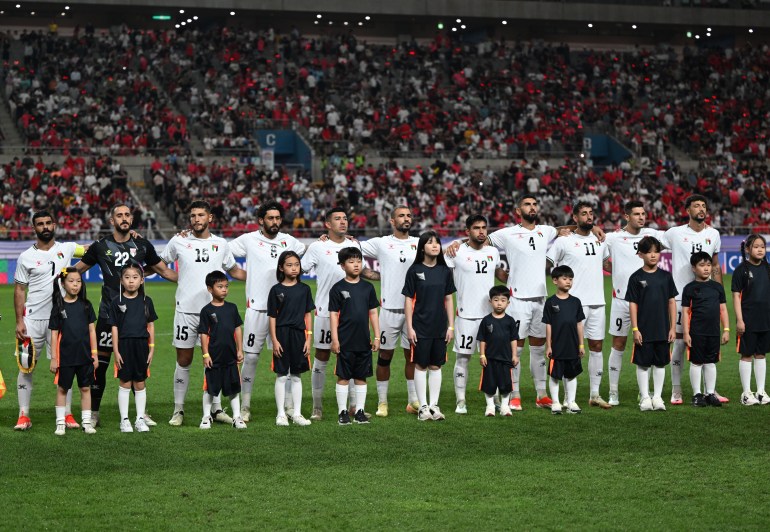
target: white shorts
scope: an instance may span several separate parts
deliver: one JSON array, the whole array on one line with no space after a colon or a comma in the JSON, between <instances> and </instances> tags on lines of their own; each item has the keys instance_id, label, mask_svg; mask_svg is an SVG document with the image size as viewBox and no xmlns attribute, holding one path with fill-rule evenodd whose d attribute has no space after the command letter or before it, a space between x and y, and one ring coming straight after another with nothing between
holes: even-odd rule
<instances>
[{"instance_id":1,"label":"white shorts","mask_svg":"<svg viewBox=\"0 0 770 532\"><path fill-rule=\"evenodd\" d=\"M611 305L610 321L608 329L608 334L617 337L627 337L630 329L630 317L629 302L622 299L614 298L613 297Z\"/></svg>"},{"instance_id":2,"label":"white shorts","mask_svg":"<svg viewBox=\"0 0 770 532\"><path fill-rule=\"evenodd\" d=\"M455 325L454 348L455 353L470 356L476 352L478 344L477 337L479 326L481 322L481 318L475 319L469 319L460 317L456 317L454 324Z\"/></svg>"},{"instance_id":3,"label":"white shorts","mask_svg":"<svg viewBox=\"0 0 770 532\"><path fill-rule=\"evenodd\" d=\"M381 333L380 342L380 348L386 350L395 350L399 336L401 340L400 344L403 349L410 349L410 344L407 335L407 331L404 310L397 311L381 308L379 316L379 325Z\"/></svg>"},{"instance_id":4,"label":"white shorts","mask_svg":"<svg viewBox=\"0 0 770 532\"><path fill-rule=\"evenodd\" d=\"M518 333L521 342L528 337L540 338L545 339L546 335L546 329L545 325L542 321L545 298L540 298L522 299L511 297L506 311L516 322L519 328Z\"/></svg>"},{"instance_id":5,"label":"white shorts","mask_svg":"<svg viewBox=\"0 0 770 532\"><path fill-rule=\"evenodd\" d=\"M254 353L259 354L262 350L263 346L267 343L268 349L272 350L272 344L269 332L269 317L266 311L260 311L252 309L247 309L244 318L243 349L245 353Z\"/></svg>"},{"instance_id":6,"label":"white shorts","mask_svg":"<svg viewBox=\"0 0 770 532\"><path fill-rule=\"evenodd\" d=\"M197 330L199 325L200 314L175 312L174 319L174 328L172 345L177 348L190 349L201 344Z\"/></svg>"},{"instance_id":7,"label":"white shorts","mask_svg":"<svg viewBox=\"0 0 770 532\"><path fill-rule=\"evenodd\" d=\"M318 316L316 314L314 324L314 347L317 349L322 349L327 350L331 349L331 337L330 318Z\"/></svg>"},{"instance_id":8,"label":"white shorts","mask_svg":"<svg viewBox=\"0 0 770 532\"><path fill-rule=\"evenodd\" d=\"M29 319L24 316L24 321L27 332L27 335L33 343L37 359L38 360L44 346L47 354L46 355L49 360L52 358L51 335L51 330L48 328L49 324L48 320Z\"/></svg>"},{"instance_id":9,"label":"white shorts","mask_svg":"<svg viewBox=\"0 0 770 532\"><path fill-rule=\"evenodd\" d=\"M606 324L606 305L599 305L597 306L583 306L583 312L586 318L584 322L584 338L588 340L603 340L605 336Z\"/></svg>"},{"instance_id":10,"label":"white shorts","mask_svg":"<svg viewBox=\"0 0 770 532\"><path fill-rule=\"evenodd\" d=\"M683 334L682 317L682 300L675 300L676 306L676 319L675 334ZM668 307L666 307L666 312L668 312Z\"/></svg>"}]
</instances>

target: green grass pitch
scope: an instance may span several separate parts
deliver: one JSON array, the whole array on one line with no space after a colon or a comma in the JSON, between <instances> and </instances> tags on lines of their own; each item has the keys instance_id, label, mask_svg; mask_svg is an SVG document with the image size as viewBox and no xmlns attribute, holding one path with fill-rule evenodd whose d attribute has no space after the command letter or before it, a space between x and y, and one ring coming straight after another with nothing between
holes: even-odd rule
<instances>
[{"instance_id":1,"label":"green grass pitch","mask_svg":"<svg viewBox=\"0 0 770 532\"><path fill-rule=\"evenodd\" d=\"M157 283L148 285L160 317L156 327L157 352L148 384L148 410L160 424L149 434L121 434L118 429L117 383L110 378L102 407L103 428L93 437L74 430L61 438L54 436L54 387L44 359L35 371L31 431L16 434L12 429L17 416L12 287L0 287L0 354L0 365L9 390L0 403L0 529L61 529L65 527L113 529L296 528L411 529L636 529L767 530L768 521L768 472L770 464L770 408L738 405L740 389L734 343L724 348L717 389L733 401L723 409L694 409L686 404L663 412L639 413L634 371L626 355L621 382L621 406L606 412L587 408L588 375L580 376L578 399L585 412L579 416L556 416L535 408L526 352L523 359L522 390L524 410L509 418L483 418L483 396L474 387L480 374L477 357L472 360L468 391L469 415L462 417L453 414L452 353L444 372L441 404L449 419L443 423L421 423L404 412L406 397L401 352L396 353L390 390L391 417L363 426L340 427L336 424L333 370L328 370L325 398L327 418L308 427L276 428L272 375L267 352L262 353L253 400L253 419L245 432L219 425L206 432L198 430L202 365L196 355L186 410L186 426L174 429L165 423L173 410L172 379L175 358L171 340L174 285ZM233 283L231 300L244 309L243 284ZM311 414L309 373L304 380L303 413ZM377 401L374 379L369 383L368 410L373 412ZM89 286L89 295L98 302L98 286ZM606 375L601 392L607 396ZM685 369L685 392L690 383ZM76 392L75 415L80 411Z\"/></svg>"}]
</instances>

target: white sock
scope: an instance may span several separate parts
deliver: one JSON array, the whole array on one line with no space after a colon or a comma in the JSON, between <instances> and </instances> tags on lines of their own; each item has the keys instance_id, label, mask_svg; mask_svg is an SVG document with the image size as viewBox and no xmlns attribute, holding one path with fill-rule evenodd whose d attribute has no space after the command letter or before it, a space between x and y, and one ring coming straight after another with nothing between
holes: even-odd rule
<instances>
[{"instance_id":1,"label":"white sock","mask_svg":"<svg viewBox=\"0 0 770 532\"><path fill-rule=\"evenodd\" d=\"M559 380L552 378L554 377L549 377L549 384L550 394L553 401L558 402L559 398Z\"/></svg>"},{"instance_id":2,"label":"white sock","mask_svg":"<svg viewBox=\"0 0 770 532\"><path fill-rule=\"evenodd\" d=\"M231 408L233 415L233 419L241 418L241 411L240 398L239 394L236 394L230 398L230 402Z\"/></svg>"},{"instance_id":3,"label":"white sock","mask_svg":"<svg viewBox=\"0 0 770 532\"><path fill-rule=\"evenodd\" d=\"M408 402L410 403L419 402L418 395L416 389L416 385L414 379L405 381L407 382L407 386Z\"/></svg>"},{"instance_id":4,"label":"white sock","mask_svg":"<svg viewBox=\"0 0 770 532\"><path fill-rule=\"evenodd\" d=\"M665 372L665 367L652 366L653 380L653 397L661 399L664 385L666 370Z\"/></svg>"},{"instance_id":5,"label":"white sock","mask_svg":"<svg viewBox=\"0 0 770 532\"><path fill-rule=\"evenodd\" d=\"M356 387L355 383L352 378L349 382L349 398L350 406L349 411L353 412L357 411L357 407L355 402L357 398Z\"/></svg>"},{"instance_id":6,"label":"white sock","mask_svg":"<svg viewBox=\"0 0 770 532\"><path fill-rule=\"evenodd\" d=\"M495 396L493 395L487 394L485 393L486 404L487 408L491 409L494 408L494 400Z\"/></svg>"},{"instance_id":7,"label":"white sock","mask_svg":"<svg viewBox=\"0 0 770 532\"><path fill-rule=\"evenodd\" d=\"M510 407L510 403L511 393L507 393L509 394L502 395L501 398L501 405L506 405L504 406Z\"/></svg>"},{"instance_id":8,"label":"white sock","mask_svg":"<svg viewBox=\"0 0 770 532\"><path fill-rule=\"evenodd\" d=\"M523 351L523 347L517 347L517 353L519 356L520 363L513 369L512 378L512 391L511 396L514 398L520 398L520 383L521 361L521 355Z\"/></svg>"},{"instance_id":9,"label":"white sock","mask_svg":"<svg viewBox=\"0 0 770 532\"><path fill-rule=\"evenodd\" d=\"M610 392L614 393L618 393L619 387L620 372L621 372L623 360L623 351L620 351L614 348L611 348L608 363Z\"/></svg>"},{"instance_id":10,"label":"white sock","mask_svg":"<svg viewBox=\"0 0 770 532\"><path fill-rule=\"evenodd\" d=\"M532 375L537 393L539 399L546 395L546 389L547 375L545 355L545 346L534 346L530 345L530 371Z\"/></svg>"},{"instance_id":11,"label":"white sock","mask_svg":"<svg viewBox=\"0 0 770 532\"><path fill-rule=\"evenodd\" d=\"M216 413L217 412L221 410L223 410L221 404L221 393L216 396L212 396L212 411Z\"/></svg>"},{"instance_id":12,"label":"white sock","mask_svg":"<svg viewBox=\"0 0 770 532\"><path fill-rule=\"evenodd\" d=\"M131 390L130 388L124 388L121 386L119 386L118 400L119 410L121 420L128 419L129 405Z\"/></svg>"},{"instance_id":13,"label":"white sock","mask_svg":"<svg viewBox=\"0 0 770 532\"><path fill-rule=\"evenodd\" d=\"M637 366L636 371L637 381L641 398L642 399L649 398L649 387L650 367L645 367Z\"/></svg>"},{"instance_id":14,"label":"white sock","mask_svg":"<svg viewBox=\"0 0 770 532\"><path fill-rule=\"evenodd\" d=\"M146 388L141 390L135 390L134 398L135 402L136 410L136 419L144 418L145 413L146 409L146 400L147 402Z\"/></svg>"},{"instance_id":15,"label":"white sock","mask_svg":"<svg viewBox=\"0 0 770 532\"><path fill-rule=\"evenodd\" d=\"M33 386L32 373L23 373L20 371L17 378L17 386L19 410L19 416L26 415L24 416L29 416L31 397Z\"/></svg>"},{"instance_id":16,"label":"white sock","mask_svg":"<svg viewBox=\"0 0 770 532\"><path fill-rule=\"evenodd\" d=\"M457 402L466 400L466 392L467 380L470 356L457 353L456 356L456 360L454 368L454 383L456 398Z\"/></svg>"},{"instance_id":17,"label":"white sock","mask_svg":"<svg viewBox=\"0 0 770 532\"><path fill-rule=\"evenodd\" d=\"M322 409L322 401L326 375L326 367L329 361L322 361L316 358L315 357L311 374L311 381L313 404L313 408Z\"/></svg>"},{"instance_id":18,"label":"white sock","mask_svg":"<svg viewBox=\"0 0 770 532\"><path fill-rule=\"evenodd\" d=\"M590 351L589 354L588 366L590 389L590 396L593 397L599 396L600 392L600 388L603 372L603 363L604 363L602 351Z\"/></svg>"},{"instance_id":19,"label":"white sock","mask_svg":"<svg viewBox=\"0 0 770 532\"><path fill-rule=\"evenodd\" d=\"M703 365L703 371L705 384L705 388L706 394L714 394L716 385L717 373L716 363L709 363Z\"/></svg>"},{"instance_id":20,"label":"white sock","mask_svg":"<svg viewBox=\"0 0 770 532\"><path fill-rule=\"evenodd\" d=\"M175 411L183 411L184 407L185 399L189 383L189 374L190 368L180 366L177 362L174 374L174 383L173 387L175 407Z\"/></svg>"},{"instance_id":21,"label":"white sock","mask_svg":"<svg viewBox=\"0 0 770 532\"><path fill-rule=\"evenodd\" d=\"M72 398L73 390L71 387L67 392L65 400L65 416L70 415L71 415L72 411L71 407L72 403Z\"/></svg>"},{"instance_id":22,"label":"white sock","mask_svg":"<svg viewBox=\"0 0 770 532\"><path fill-rule=\"evenodd\" d=\"M752 361L739 360L739 373L743 391L743 394L747 395L751 393L751 385Z\"/></svg>"},{"instance_id":23,"label":"white sock","mask_svg":"<svg viewBox=\"0 0 770 532\"><path fill-rule=\"evenodd\" d=\"M63 406L57 406L55 407L56 417L56 424L63 424L65 421L65 407Z\"/></svg>"},{"instance_id":24,"label":"white sock","mask_svg":"<svg viewBox=\"0 0 770 532\"><path fill-rule=\"evenodd\" d=\"M378 403L387 403L388 390L389 384L389 380L383 381L376 381L376 385L378 396Z\"/></svg>"},{"instance_id":25,"label":"white sock","mask_svg":"<svg viewBox=\"0 0 770 532\"><path fill-rule=\"evenodd\" d=\"M301 378L300 376L290 375L291 387L291 392L293 401L293 416L301 416L301 408L302 396L303 388Z\"/></svg>"},{"instance_id":26,"label":"white sock","mask_svg":"<svg viewBox=\"0 0 770 532\"><path fill-rule=\"evenodd\" d=\"M213 398L208 392L204 392L202 397L203 413L203 420L211 417L212 406L213 402Z\"/></svg>"},{"instance_id":27,"label":"white sock","mask_svg":"<svg viewBox=\"0 0 770 532\"><path fill-rule=\"evenodd\" d=\"M277 376L276 379L274 388L276 407L277 405L277 416L285 416L285 402L286 384L287 376Z\"/></svg>"},{"instance_id":28,"label":"white sock","mask_svg":"<svg viewBox=\"0 0 770 532\"><path fill-rule=\"evenodd\" d=\"M693 396L701 393L701 383L703 371L703 366L690 363L689 375L693 392Z\"/></svg>"},{"instance_id":29,"label":"white sock","mask_svg":"<svg viewBox=\"0 0 770 532\"><path fill-rule=\"evenodd\" d=\"M421 407L427 405L427 371L415 368L414 383L418 403Z\"/></svg>"},{"instance_id":30,"label":"white sock","mask_svg":"<svg viewBox=\"0 0 770 532\"><path fill-rule=\"evenodd\" d=\"M441 368L436 370L428 370L428 383L430 399L430 406L437 406L438 404L441 387L442 375Z\"/></svg>"},{"instance_id":31,"label":"white sock","mask_svg":"<svg viewBox=\"0 0 770 532\"><path fill-rule=\"evenodd\" d=\"M92 411L90 410L82 410L81 414L82 418L82 424L89 424L91 423L92 415Z\"/></svg>"},{"instance_id":32,"label":"white sock","mask_svg":"<svg viewBox=\"0 0 770 532\"><path fill-rule=\"evenodd\" d=\"M242 382L241 391L241 401L243 406L250 409L252 391L256 374L256 370L259 359L259 354L246 352L244 355L244 361L241 370L241 378Z\"/></svg>"},{"instance_id":33,"label":"white sock","mask_svg":"<svg viewBox=\"0 0 770 532\"><path fill-rule=\"evenodd\" d=\"M336 393L338 409L338 414L347 409L348 396L349 390L349 385L342 385L338 383L335 388L336 389Z\"/></svg>"},{"instance_id":34,"label":"white sock","mask_svg":"<svg viewBox=\"0 0 770 532\"><path fill-rule=\"evenodd\" d=\"M577 377L572 379L567 379L565 384L567 399L567 404L571 404L575 402L576 398L577 382Z\"/></svg>"},{"instance_id":35,"label":"white sock","mask_svg":"<svg viewBox=\"0 0 770 532\"><path fill-rule=\"evenodd\" d=\"M754 357L753 365L755 376L755 380L757 387L757 392L761 392L765 391L766 369L766 358L759 359Z\"/></svg>"},{"instance_id":36,"label":"white sock","mask_svg":"<svg viewBox=\"0 0 770 532\"><path fill-rule=\"evenodd\" d=\"M293 412L294 408L294 402L292 390L293 382L291 375L289 375L286 382L285 391L285 410Z\"/></svg>"},{"instance_id":37,"label":"white sock","mask_svg":"<svg viewBox=\"0 0 770 532\"><path fill-rule=\"evenodd\" d=\"M365 403L367 392L367 384L360 385L356 384L355 386L356 400L356 407L357 411L360 410L365 410Z\"/></svg>"},{"instance_id":38,"label":"white sock","mask_svg":"<svg viewBox=\"0 0 770 532\"><path fill-rule=\"evenodd\" d=\"M684 358L684 354L686 346L683 339L676 339L674 342L671 357L671 370L672 392L681 394L682 391L681 386L681 376Z\"/></svg>"}]
</instances>

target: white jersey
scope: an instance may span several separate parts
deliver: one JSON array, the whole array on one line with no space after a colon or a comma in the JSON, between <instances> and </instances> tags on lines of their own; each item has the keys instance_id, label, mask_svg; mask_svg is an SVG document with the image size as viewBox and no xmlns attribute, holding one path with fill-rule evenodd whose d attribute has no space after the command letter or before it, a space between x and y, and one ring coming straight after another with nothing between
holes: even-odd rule
<instances>
[{"instance_id":1,"label":"white jersey","mask_svg":"<svg viewBox=\"0 0 770 532\"><path fill-rule=\"evenodd\" d=\"M701 251L706 252L711 257L721 250L721 238L719 232L708 225L700 232L694 231L688 224L669 228L663 235L663 244L672 251L672 275L678 294L674 299L681 301L683 289L689 283L695 279L690 262L691 255Z\"/></svg>"},{"instance_id":2,"label":"white jersey","mask_svg":"<svg viewBox=\"0 0 770 532\"><path fill-rule=\"evenodd\" d=\"M648 235L662 241L664 232L650 228L642 228L638 234L634 235L623 229L606 235L605 244L609 250L609 255L612 262L613 298L624 299L629 279L632 274L643 266L643 261L637 254L637 247L640 240Z\"/></svg>"},{"instance_id":3,"label":"white jersey","mask_svg":"<svg viewBox=\"0 0 770 532\"><path fill-rule=\"evenodd\" d=\"M467 319L480 319L491 313L492 309L489 299L489 290L495 285L495 270L500 260L499 250L491 246L485 246L479 250L474 249L466 243L460 246L455 257L445 257L448 266L453 269L454 282L457 289L457 298L456 311L458 316Z\"/></svg>"},{"instance_id":4,"label":"white jersey","mask_svg":"<svg viewBox=\"0 0 770 532\"><path fill-rule=\"evenodd\" d=\"M64 243L55 242L49 250L41 250L34 245L20 254L14 276L15 282L28 287L24 315L30 319L49 320L52 308L52 294L54 278L60 273L62 268L69 267L79 244L70 242Z\"/></svg>"},{"instance_id":5,"label":"white jersey","mask_svg":"<svg viewBox=\"0 0 770 532\"><path fill-rule=\"evenodd\" d=\"M361 247L363 255L378 261L381 278L381 307L393 310L404 310L404 297L401 293L407 271L414 261L416 255L417 245L419 238L410 236L405 239L396 238L393 234L383 237L372 238L362 242Z\"/></svg>"},{"instance_id":6,"label":"white jersey","mask_svg":"<svg viewBox=\"0 0 770 532\"><path fill-rule=\"evenodd\" d=\"M246 257L245 267L247 274L246 289L247 308L255 310L266 311L268 295L271 287L277 283L276 273L279 255L285 251L295 251L301 258L305 251L305 246L293 236L280 232L272 239L265 236L260 230L243 235L229 242L230 248L235 257Z\"/></svg>"},{"instance_id":7,"label":"white jersey","mask_svg":"<svg viewBox=\"0 0 770 532\"><path fill-rule=\"evenodd\" d=\"M302 269L307 272L314 267L317 278L317 288L315 300L316 308L316 315L320 317L329 317L328 303L330 289L337 282L345 277L345 273L338 260L338 252L342 249L348 247L359 247L351 241L346 239L341 243L336 243L331 240L313 242L307 249L302 262Z\"/></svg>"},{"instance_id":8,"label":"white jersey","mask_svg":"<svg viewBox=\"0 0 770 532\"><path fill-rule=\"evenodd\" d=\"M562 265L570 266L574 273L574 280L570 294L580 299L582 304L588 306L605 305L604 292L603 261L609 257L609 251L607 246L602 244L595 235L591 234L584 236L574 233L568 236L558 238L548 251L548 258L555 266Z\"/></svg>"},{"instance_id":9,"label":"white jersey","mask_svg":"<svg viewBox=\"0 0 770 532\"><path fill-rule=\"evenodd\" d=\"M205 284L205 278L208 273L217 270L228 271L234 267L236 263L227 241L220 237L212 235L206 239L201 239L190 234L186 237L175 236L169 241L160 257L167 264L177 262L178 279L175 312L197 314L213 299Z\"/></svg>"},{"instance_id":10,"label":"white jersey","mask_svg":"<svg viewBox=\"0 0 770 532\"><path fill-rule=\"evenodd\" d=\"M557 230L550 226L537 225L531 230L527 229L520 225L516 225L495 231L489 235L490 243L497 248L505 252L509 268L508 286L512 297L521 299L545 297L547 293L545 280L546 252L549 244L557 235Z\"/></svg>"}]
</instances>

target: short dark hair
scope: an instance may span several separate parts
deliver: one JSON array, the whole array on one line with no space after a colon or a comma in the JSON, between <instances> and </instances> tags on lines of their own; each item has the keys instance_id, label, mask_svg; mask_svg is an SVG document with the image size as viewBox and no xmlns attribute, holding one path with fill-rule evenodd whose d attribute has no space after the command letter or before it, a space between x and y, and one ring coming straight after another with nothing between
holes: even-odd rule
<instances>
[{"instance_id":1,"label":"short dark hair","mask_svg":"<svg viewBox=\"0 0 770 532\"><path fill-rule=\"evenodd\" d=\"M591 208L589 209L594 210L594 206L590 202L582 201L578 201L574 206L572 212L573 215L577 215L583 208Z\"/></svg>"},{"instance_id":2,"label":"short dark hair","mask_svg":"<svg viewBox=\"0 0 770 532\"><path fill-rule=\"evenodd\" d=\"M702 195L698 194L694 194L686 198L685 203L685 207L686 209L690 207L692 203L699 201L703 202L704 204L708 205L708 201L706 197Z\"/></svg>"},{"instance_id":3,"label":"short dark hair","mask_svg":"<svg viewBox=\"0 0 770 532\"><path fill-rule=\"evenodd\" d=\"M122 202L117 202L110 208L109 215L111 219L114 216L115 212L118 208L123 207L129 208L130 212L131 210L130 208L126 203Z\"/></svg>"},{"instance_id":4,"label":"short dark hair","mask_svg":"<svg viewBox=\"0 0 770 532\"><path fill-rule=\"evenodd\" d=\"M325 221L330 221L333 214L337 213L341 213L346 215L347 217L347 213L345 209L341 207L334 207L325 213Z\"/></svg>"},{"instance_id":5,"label":"short dark hair","mask_svg":"<svg viewBox=\"0 0 770 532\"><path fill-rule=\"evenodd\" d=\"M213 287L216 283L228 280L227 275L223 271L219 270L215 270L206 275L205 282L207 287Z\"/></svg>"},{"instance_id":6,"label":"short dark hair","mask_svg":"<svg viewBox=\"0 0 770 532\"><path fill-rule=\"evenodd\" d=\"M527 199L532 199L536 201L536 202L539 201L537 197L534 194L526 193L517 198L516 206L520 206L523 201Z\"/></svg>"},{"instance_id":7,"label":"short dark hair","mask_svg":"<svg viewBox=\"0 0 770 532\"><path fill-rule=\"evenodd\" d=\"M693 253L690 258L690 265L694 266L698 265L700 262L705 261L712 264L712 257L708 253L703 251L698 251L700 252Z\"/></svg>"},{"instance_id":8,"label":"short dark hair","mask_svg":"<svg viewBox=\"0 0 770 532\"><path fill-rule=\"evenodd\" d=\"M361 251L359 248L352 246L341 249L338 253L338 263L343 264L350 259L358 259L363 260L363 256Z\"/></svg>"},{"instance_id":9,"label":"short dark hair","mask_svg":"<svg viewBox=\"0 0 770 532\"><path fill-rule=\"evenodd\" d=\"M484 222L485 225L489 225L486 217L480 214L472 214L467 217L466 222L466 228L469 229L477 222Z\"/></svg>"},{"instance_id":10,"label":"short dark hair","mask_svg":"<svg viewBox=\"0 0 770 532\"><path fill-rule=\"evenodd\" d=\"M270 200L261 204L257 210L257 219L264 219L268 211L273 210L277 210L282 218L284 217L285 211L284 207L278 202L274 200Z\"/></svg>"},{"instance_id":11,"label":"short dark hair","mask_svg":"<svg viewBox=\"0 0 770 532\"><path fill-rule=\"evenodd\" d=\"M562 277L574 278L574 271L568 266L564 265L560 265L556 267L551 271L551 278L556 279Z\"/></svg>"},{"instance_id":12,"label":"short dark hair","mask_svg":"<svg viewBox=\"0 0 770 532\"><path fill-rule=\"evenodd\" d=\"M510 300L510 291L506 286L502 285L494 285L489 291L489 296L490 300L497 296L503 296Z\"/></svg>"},{"instance_id":13,"label":"short dark hair","mask_svg":"<svg viewBox=\"0 0 770 532\"><path fill-rule=\"evenodd\" d=\"M204 209L209 215L211 212L211 206L209 202L204 200L194 200L189 204L188 212L190 212L194 209Z\"/></svg>"},{"instance_id":14,"label":"short dark hair","mask_svg":"<svg viewBox=\"0 0 770 532\"><path fill-rule=\"evenodd\" d=\"M663 245L657 238L650 236L644 236L639 242L637 248L637 252L645 254L651 252L655 247L655 251L659 252L663 249Z\"/></svg>"},{"instance_id":15,"label":"short dark hair","mask_svg":"<svg viewBox=\"0 0 770 532\"><path fill-rule=\"evenodd\" d=\"M55 223L55 221L52 215L46 210L41 210L36 212L35 212L32 217L32 225L33 223L33 226L37 219L44 218L51 218Z\"/></svg>"},{"instance_id":16,"label":"short dark hair","mask_svg":"<svg viewBox=\"0 0 770 532\"><path fill-rule=\"evenodd\" d=\"M641 201L637 200L633 200L625 203L624 208L624 209L625 214L630 214L633 209L638 208L644 208L644 205Z\"/></svg>"}]
</instances>

